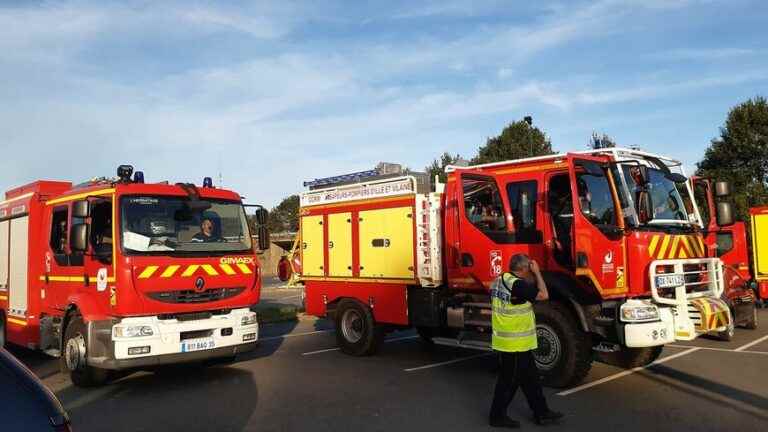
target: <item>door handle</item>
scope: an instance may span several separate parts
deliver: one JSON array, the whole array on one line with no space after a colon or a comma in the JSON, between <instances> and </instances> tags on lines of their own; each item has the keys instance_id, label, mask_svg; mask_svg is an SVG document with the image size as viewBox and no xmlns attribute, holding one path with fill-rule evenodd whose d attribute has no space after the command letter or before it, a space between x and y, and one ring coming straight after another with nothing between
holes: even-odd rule
<instances>
[{"instance_id":1,"label":"door handle","mask_svg":"<svg viewBox=\"0 0 768 432\"><path fill-rule=\"evenodd\" d=\"M461 256L461 263L462 267L473 267L474 263L474 261L472 255L468 253L462 253Z\"/></svg>"}]
</instances>

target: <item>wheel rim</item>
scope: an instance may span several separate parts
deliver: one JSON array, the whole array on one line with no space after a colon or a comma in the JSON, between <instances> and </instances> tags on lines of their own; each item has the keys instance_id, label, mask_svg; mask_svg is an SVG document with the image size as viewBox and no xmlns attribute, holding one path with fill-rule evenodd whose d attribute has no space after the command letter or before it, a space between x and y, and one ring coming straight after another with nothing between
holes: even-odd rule
<instances>
[{"instance_id":1,"label":"wheel rim","mask_svg":"<svg viewBox=\"0 0 768 432\"><path fill-rule=\"evenodd\" d=\"M362 317L356 310L348 309L342 314L341 327L342 333L345 339L346 340L351 343L357 343L362 339L365 328L365 325Z\"/></svg>"},{"instance_id":2,"label":"wheel rim","mask_svg":"<svg viewBox=\"0 0 768 432\"><path fill-rule=\"evenodd\" d=\"M75 371L82 368L85 363L85 338L80 334L78 334L68 340L65 347L64 357L67 368L71 371Z\"/></svg>"},{"instance_id":3,"label":"wheel rim","mask_svg":"<svg viewBox=\"0 0 768 432\"><path fill-rule=\"evenodd\" d=\"M538 367L543 370L552 370L558 363L562 355L562 344L559 337L551 326L539 324L537 327L537 337L538 347L533 354Z\"/></svg>"}]
</instances>

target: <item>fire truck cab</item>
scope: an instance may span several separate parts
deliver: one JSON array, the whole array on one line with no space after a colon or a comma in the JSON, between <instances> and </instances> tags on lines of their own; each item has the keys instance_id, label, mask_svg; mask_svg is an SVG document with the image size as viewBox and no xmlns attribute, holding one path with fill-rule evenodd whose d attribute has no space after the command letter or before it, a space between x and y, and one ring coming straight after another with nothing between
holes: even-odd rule
<instances>
[{"instance_id":1,"label":"fire truck cab","mask_svg":"<svg viewBox=\"0 0 768 432\"><path fill-rule=\"evenodd\" d=\"M251 307L258 302L261 284L260 271L246 213L239 194L214 187L207 177L201 187L186 183L144 183L143 172L132 173L131 166L120 166L117 179L101 179L74 186L70 182L38 181L8 191L0 207L0 341L39 350L61 359L62 370L70 375L75 385L87 386L105 383L110 371L150 367L170 363L229 358L254 348L258 337L258 323ZM256 212L260 247L267 247L266 212L258 206Z\"/></svg>"},{"instance_id":2,"label":"fire truck cab","mask_svg":"<svg viewBox=\"0 0 768 432\"><path fill-rule=\"evenodd\" d=\"M507 269L510 257L523 252L540 263L551 300L535 304L539 345L535 357L547 385L565 387L581 380L590 368L594 349L615 357L616 363L631 368L657 359L663 345L678 340L691 340L707 332L725 330L731 318L728 308L720 298L723 291L723 263L705 248L698 209L679 161L631 149L604 149L476 165L447 167L447 183L437 184L434 193L417 193L414 178L366 179L308 191L301 195L301 262L308 314L335 318L340 349L354 355L373 354L384 330L414 326L429 343L488 350L491 330L490 284Z\"/></svg>"}]
</instances>

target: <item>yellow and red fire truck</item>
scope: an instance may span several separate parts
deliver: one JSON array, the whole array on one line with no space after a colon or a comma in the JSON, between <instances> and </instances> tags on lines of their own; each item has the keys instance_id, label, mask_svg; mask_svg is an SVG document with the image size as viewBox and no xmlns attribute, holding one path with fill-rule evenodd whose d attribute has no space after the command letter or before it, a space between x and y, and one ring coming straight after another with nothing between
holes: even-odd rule
<instances>
[{"instance_id":1,"label":"yellow and red fire truck","mask_svg":"<svg viewBox=\"0 0 768 432\"><path fill-rule=\"evenodd\" d=\"M68 182L39 181L7 191L0 207L0 346L9 342L61 358L61 366L76 385L85 386L103 384L113 370L149 367L169 363L216 359L231 359L237 354L254 348L258 337L258 324L252 306L258 302L261 284L260 270L244 206L238 193L213 187L210 178L205 178L201 187L186 183L144 183L144 175L128 166L119 166L117 179L102 179L75 186ZM266 211L257 205L254 216L258 220L260 248L267 247Z\"/></svg>"},{"instance_id":2,"label":"yellow and red fire truck","mask_svg":"<svg viewBox=\"0 0 768 432\"><path fill-rule=\"evenodd\" d=\"M307 313L335 319L337 340L342 351L356 356L374 353L386 330L415 327L428 343L489 350L490 316L489 284L504 271L511 256L523 252L539 262L550 292L550 301L535 304L539 347L534 356L548 386L568 386L581 380L590 369L594 350L610 352L618 363L629 368L656 360L664 344L726 329L731 318L727 305L720 299L723 289L723 264L705 245L693 194L678 160L631 149L603 149L470 166L448 166L446 184L436 184L435 192L419 191L416 179L408 175L380 178L364 172L311 182L309 190L301 194L300 225L300 265Z\"/></svg>"}]
</instances>

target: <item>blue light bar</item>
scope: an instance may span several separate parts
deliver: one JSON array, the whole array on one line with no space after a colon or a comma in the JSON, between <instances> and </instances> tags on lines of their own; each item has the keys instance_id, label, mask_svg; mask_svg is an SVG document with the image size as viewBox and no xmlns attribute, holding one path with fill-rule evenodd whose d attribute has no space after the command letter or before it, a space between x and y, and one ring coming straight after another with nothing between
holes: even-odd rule
<instances>
[{"instance_id":1,"label":"blue light bar","mask_svg":"<svg viewBox=\"0 0 768 432\"><path fill-rule=\"evenodd\" d=\"M353 182L370 177L378 176L379 172L376 170L368 170L359 172L324 178L303 182L304 187L311 187L326 186L344 182Z\"/></svg>"}]
</instances>

